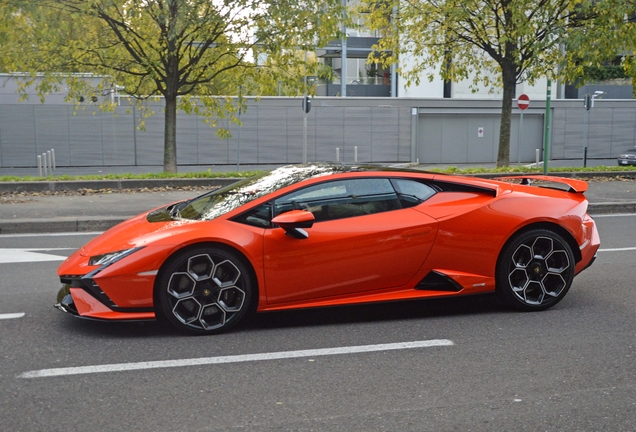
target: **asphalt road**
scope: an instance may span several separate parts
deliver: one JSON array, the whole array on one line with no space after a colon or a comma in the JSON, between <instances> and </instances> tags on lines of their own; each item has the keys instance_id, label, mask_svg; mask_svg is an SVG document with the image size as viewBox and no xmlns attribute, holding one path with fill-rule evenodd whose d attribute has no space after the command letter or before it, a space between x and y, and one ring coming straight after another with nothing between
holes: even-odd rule
<instances>
[{"instance_id":1,"label":"asphalt road","mask_svg":"<svg viewBox=\"0 0 636 432\"><path fill-rule=\"evenodd\" d=\"M506 309L491 296L263 314L233 332L216 336L187 337L162 328L154 322L110 324L77 320L52 308L59 284L54 272L61 259L92 237L87 235L0 236L0 431L150 430L167 431L384 431L634 431L636 423L636 294L634 287L634 264L636 260L636 215L596 216L603 243L595 264L576 278L572 289L559 305L542 313L520 313ZM388 350L386 344L435 340L434 346ZM290 352L297 357L265 360L255 354ZM209 364L183 366L184 361L203 358ZM107 371L115 365L129 367L132 362L137 370ZM55 369L61 376L38 376L44 369ZM301 351L340 347L339 353ZM368 345L377 351L355 353L356 347ZM152 364L147 362L174 360L172 364ZM96 366L89 374L84 366Z\"/></svg>"}]
</instances>

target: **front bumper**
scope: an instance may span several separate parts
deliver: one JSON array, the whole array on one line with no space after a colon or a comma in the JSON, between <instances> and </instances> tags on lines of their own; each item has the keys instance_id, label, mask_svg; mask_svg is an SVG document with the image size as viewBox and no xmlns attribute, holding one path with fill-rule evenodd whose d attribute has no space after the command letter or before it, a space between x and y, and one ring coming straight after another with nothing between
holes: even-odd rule
<instances>
[{"instance_id":1,"label":"front bumper","mask_svg":"<svg viewBox=\"0 0 636 432\"><path fill-rule=\"evenodd\" d=\"M54 307L63 312L80 317L76 307L72 296L70 292L70 286L66 283L59 291L57 297L57 302Z\"/></svg>"},{"instance_id":2,"label":"front bumper","mask_svg":"<svg viewBox=\"0 0 636 432\"><path fill-rule=\"evenodd\" d=\"M142 320L155 320L156 317L154 311L148 308L144 308L139 310L128 309L124 310L113 310L107 306L85 289L80 287L73 288L70 284L66 284L58 291L57 302L54 306L59 310L76 317L95 320L115 321L128 320L138 321Z\"/></svg>"}]
</instances>

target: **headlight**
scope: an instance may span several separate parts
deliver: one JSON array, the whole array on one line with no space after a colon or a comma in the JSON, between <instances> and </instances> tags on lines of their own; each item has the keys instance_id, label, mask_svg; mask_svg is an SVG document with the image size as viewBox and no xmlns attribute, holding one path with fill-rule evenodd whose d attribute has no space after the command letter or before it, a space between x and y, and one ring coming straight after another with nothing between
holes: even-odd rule
<instances>
[{"instance_id":1,"label":"headlight","mask_svg":"<svg viewBox=\"0 0 636 432\"><path fill-rule=\"evenodd\" d=\"M89 261L89 265L94 266L106 266L112 264L137 251L143 248L141 247L137 247L124 250L116 251L90 257Z\"/></svg>"}]
</instances>

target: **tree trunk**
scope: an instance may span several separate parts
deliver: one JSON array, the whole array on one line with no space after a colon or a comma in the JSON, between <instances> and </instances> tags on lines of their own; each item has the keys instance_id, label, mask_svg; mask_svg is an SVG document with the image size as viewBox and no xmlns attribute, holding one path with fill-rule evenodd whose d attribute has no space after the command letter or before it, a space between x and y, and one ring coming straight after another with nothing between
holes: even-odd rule
<instances>
[{"instance_id":1,"label":"tree trunk","mask_svg":"<svg viewBox=\"0 0 636 432\"><path fill-rule=\"evenodd\" d=\"M171 173L177 173L176 135L176 123L177 101L176 97L165 97L165 114L164 137L164 172Z\"/></svg>"},{"instance_id":2,"label":"tree trunk","mask_svg":"<svg viewBox=\"0 0 636 432\"><path fill-rule=\"evenodd\" d=\"M178 20L181 1L170 0L167 5L168 7L167 24L166 57L166 74L164 83L165 87L162 93L165 99L164 149L164 172L169 173L177 173L178 169L177 160L177 143L176 139L177 121L177 97L179 93L179 50L176 38L177 31L174 29ZM160 83L157 87L161 87Z\"/></svg>"},{"instance_id":3,"label":"tree trunk","mask_svg":"<svg viewBox=\"0 0 636 432\"><path fill-rule=\"evenodd\" d=\"M503 80L503 91L502 110L500 126L499 144L497 162L497 167L509 166L510 156L511 123L512 105L512 101L514 96L516 85L516 69L514 63L505 60L502 66Z\"/></svg>"}]
</instances>

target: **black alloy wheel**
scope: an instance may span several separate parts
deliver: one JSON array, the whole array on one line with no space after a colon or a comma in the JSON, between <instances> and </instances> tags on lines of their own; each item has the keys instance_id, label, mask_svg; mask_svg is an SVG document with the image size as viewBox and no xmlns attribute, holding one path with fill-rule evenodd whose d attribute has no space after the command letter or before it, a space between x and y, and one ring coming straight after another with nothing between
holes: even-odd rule
<instances>
[{"instance_id":1,"label":"black alloy wheel","mask_svg":"<svg viewBox=\"0 0 636 432\"><path fill-rule=\"evenodd\" d=\"M552 231L544 229L536 229L516 235L504 248L498 262L496 275L497 293L502 300L514 308L525 311L533 311L544 310L557 304L566 294L570 288L574 277L575 265L574 255L570 246L560 235Z\"/></svg>"},{"instance_id":2,"label":"black alloy wheel","mask_svg":"<svg viewBox=\"0 0 636 432\"><path fill-rule=\"evenodd\" d=\"M252 303L255 299L252 273L237 254L222 248L199 246L182 251L172 256L161 269L155 289L155 305L158 319L169 323L179 330L191 334L214 334L226 331L238 324L251 308Z\"/></svg>"}]
</instances>

